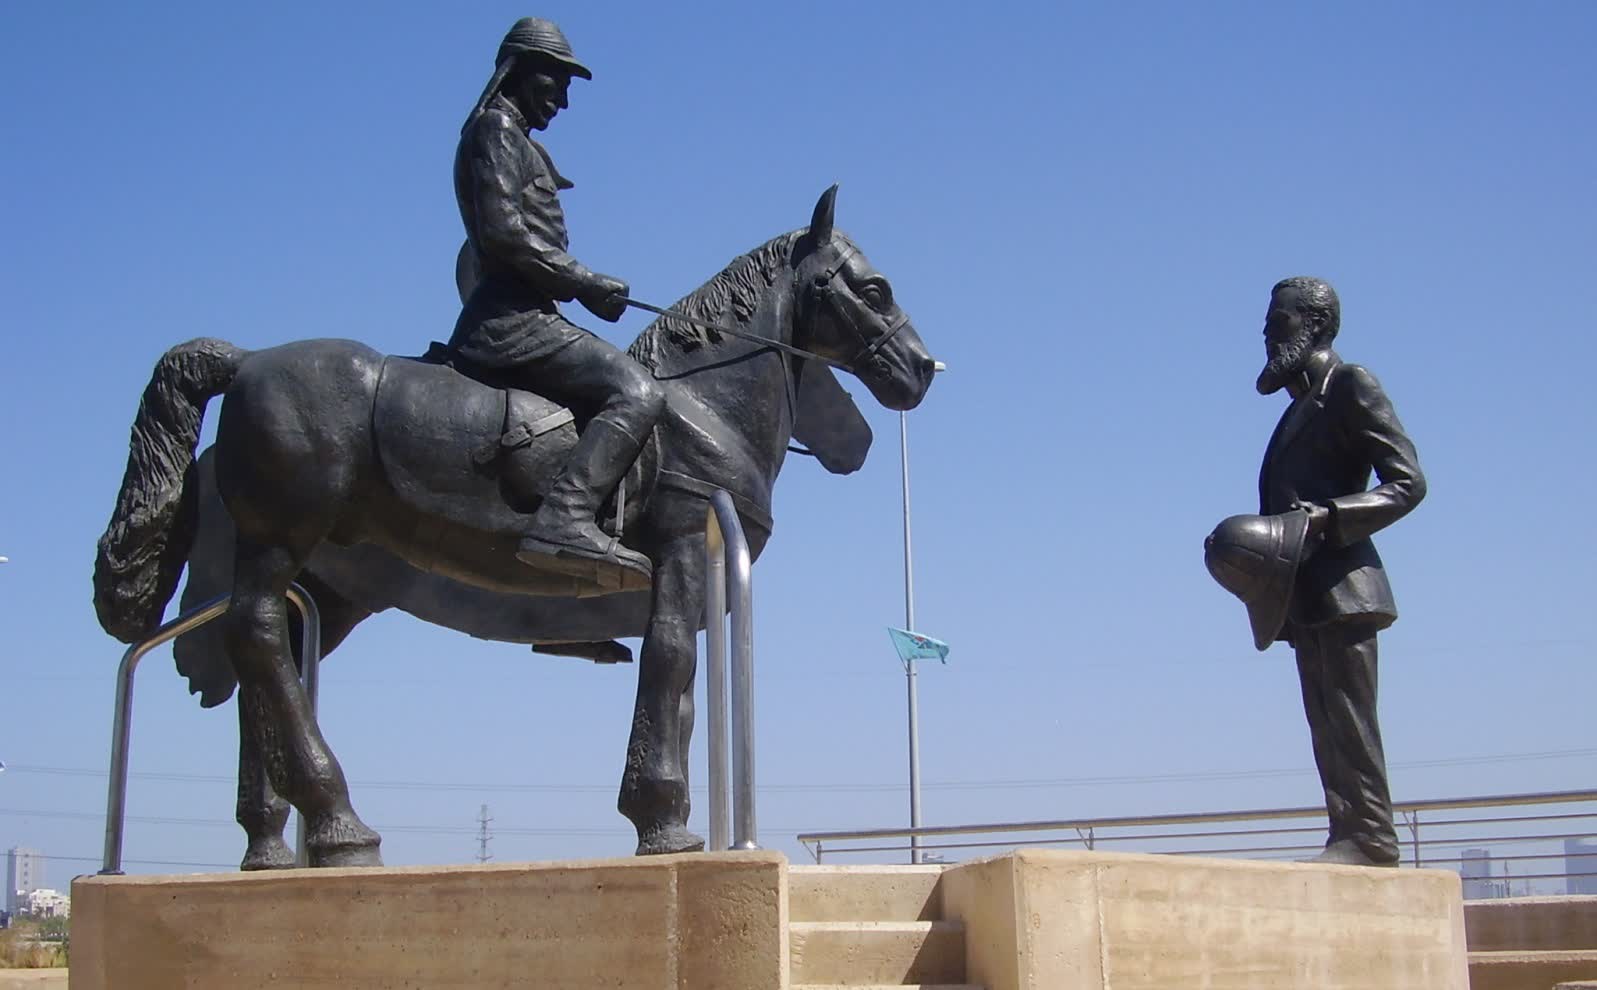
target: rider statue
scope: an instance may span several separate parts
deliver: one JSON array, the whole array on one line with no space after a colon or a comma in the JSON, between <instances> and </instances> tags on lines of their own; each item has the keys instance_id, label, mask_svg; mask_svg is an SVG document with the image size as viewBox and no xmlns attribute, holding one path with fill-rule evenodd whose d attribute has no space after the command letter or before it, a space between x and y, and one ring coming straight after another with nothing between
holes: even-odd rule
<instances>
[{"instance_id":1,"label":"rider statue","mask_svg":"<svg viewBox=\"0 0 1597 990\"><path fill-rule=\"evenodd\" d=\"M523 532L517 555L525 563L629 591L649 586L651 562L599 529L596 513L630 467L663 411L664 395L649 373L623 351L564 318L557 302L576 300L599 318L615 323L626 309L627 282L589 270L568 254L568 234L557 191L573 187L555 168L550 155L528 132L545 129L567 102L571 77L593 78L589 69L577 60L560 28L546 19L524 18L512 27L498 49L495 72L463 128L454 164L455 194L480 278L467 296L448 347L458 368L501 385L528 390L593 413L586 429Z\"/></svg>"}]
</instances>

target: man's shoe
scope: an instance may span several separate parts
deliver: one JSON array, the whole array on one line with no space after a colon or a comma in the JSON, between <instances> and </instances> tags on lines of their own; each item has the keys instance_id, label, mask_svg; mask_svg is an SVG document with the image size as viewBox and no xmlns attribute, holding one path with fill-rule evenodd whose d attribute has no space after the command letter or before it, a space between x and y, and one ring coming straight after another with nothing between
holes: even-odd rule
<instances>
[{"instance_id":1,"label":"man's shoe","mask_svg":"<svg viewBox=\"0 0 1597 990\"><path fill-rule=\"evenodd\" d=\"M1319 855L1300 861L1309 863L1377 867L1397 867L1399 858L1394 854L1390 859L1376 859L1372 857L1352 839L1339 839L1328 844Z\"/></svg>"},{"instance_id":2,"label":"man's shoe","mask_svg":"<svg viewBox=\"0 0 1597 990\"><path fill-rule=\"evenodd\" d=\"M583 579L596 586L600 594L627 591L647 590L652 585L652 565L648 557L622 545L619 539L609 536L592 523L585 525L567 526L551 531L537 529L521 539L516 555L523 563L542 569Z\"/></svg>"}]
</instances>

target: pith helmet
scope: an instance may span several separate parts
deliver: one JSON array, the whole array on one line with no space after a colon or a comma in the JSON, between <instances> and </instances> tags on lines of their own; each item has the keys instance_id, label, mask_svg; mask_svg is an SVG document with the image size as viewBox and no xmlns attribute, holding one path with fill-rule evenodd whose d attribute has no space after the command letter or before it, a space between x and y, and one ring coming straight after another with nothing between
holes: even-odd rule
<instances>
[{"instance_id":1,"label":"pith helmet","mask_svg":"<svg viewBox=\"0 0 1597 990\"><path fill-rule=\"evenodd\" d=\"M497 52L495 71L476 102L462 130L469 128L500 90L501 86L517 64L518 56L533 54L543 56L564 67L574 75L591 80L593 75L587 67L575 59L568 41L557 25L545 19L528 17L516 22L505 36Z\"/></svg>"},{"instance_id":2,"label":"pith helmet","mask_svg":"<svg viewBox=\"0 0 1597 990\"><path fill-rule=\"evenodd\" d=\"M593 78L590 70L574 57L570 44L558 26L551 21L542 18L526 17L516 22L509 31L500 46L496 58L496 65L501 65L514 56L526 54L536 54L544 56L564 66L573 74L589 80Z\"/></svg>"},{"instance_id":3,"label":"pith helmet","mask_svg":"<svg viewBox=\"0 0 1597 990\"><path fill-rule=\"evenodd\" d=\"M1294 510L1273 516L1237 515L1223 520L1205 540L1205 563L1210 573L1219 584L1242 600L1246 607L1257 650L1266 650L1278 635L1286 619L1297 569L1302 560L1309 517L1307 510Z\"/></svg>"}]
</instances>

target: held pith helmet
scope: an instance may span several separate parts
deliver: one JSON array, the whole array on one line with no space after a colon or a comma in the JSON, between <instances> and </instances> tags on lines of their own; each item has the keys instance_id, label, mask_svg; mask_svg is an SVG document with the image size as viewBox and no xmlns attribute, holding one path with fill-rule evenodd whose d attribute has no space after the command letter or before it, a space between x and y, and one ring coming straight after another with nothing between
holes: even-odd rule
<instances>
[{"instance_id":1,"label":"held pith helmet","mask_svg":"<svg viewBox=\"0 0 1597 990\"><path fill-rule=\"evenodd\" d=\"M1266 650L1276 638L1285 623L1292 594L1296 572L1303 558L1309 515L1306 510L1297 509L1273 516L1237 515L1224 519L1204 541L1205 563L1210 573L1221 586L1241 599L1246 607L1256 647L1260 651Z\"/></svg>"}]
</instances>

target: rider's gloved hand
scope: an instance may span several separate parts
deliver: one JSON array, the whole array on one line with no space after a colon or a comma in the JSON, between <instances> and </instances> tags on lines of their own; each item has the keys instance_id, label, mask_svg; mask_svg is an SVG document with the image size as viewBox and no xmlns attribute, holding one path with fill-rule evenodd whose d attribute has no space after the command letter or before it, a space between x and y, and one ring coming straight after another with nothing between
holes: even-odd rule
<instances>
[{"instance_id":1,"label":"rider's gloved hand","mask_svg":"<svg viewBox=\"0 0 1597 990\"><path fill-rule=\"evenodd\" d=\"M626 304L622 299L629 295L630 287L625 281L606 275L594 274L584 287L578 297L583 306L595 315L608 322L617 322L625 312Z\"/></svg>"}]
</instances>

